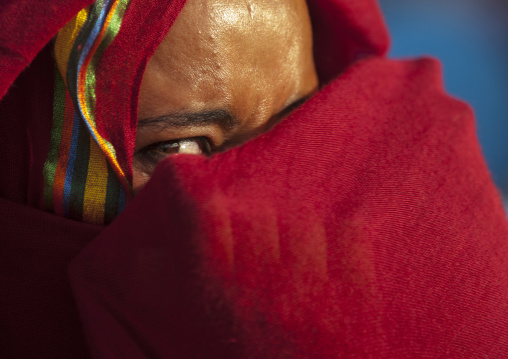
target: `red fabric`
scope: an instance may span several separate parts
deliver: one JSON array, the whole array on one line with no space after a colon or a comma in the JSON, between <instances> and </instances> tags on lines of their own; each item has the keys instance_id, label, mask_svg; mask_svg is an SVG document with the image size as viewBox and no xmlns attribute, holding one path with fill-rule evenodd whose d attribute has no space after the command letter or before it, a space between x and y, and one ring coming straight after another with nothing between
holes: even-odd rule
<instances>
[{"instance_id":1,"label":"red fabric","mask_svg":"<svg viewBox=\"0 0 508 359\"><path fill-rule=\"evenodd\" d=\"M51 46L46 46L31 64L17 79L15 83L2 100L0 104L0 139L0 167L4 173L0 177L0 197L6 199L39 208L43 189L43 168L50 145L53 108L53 86L54 80L52 52Z\"/></svg>"},{"instance_id":2,"label":"red fabric","mask_svg":"<svg viewBox=\"0 0 508 359\"><path fill-rule=\"evenodd\" d=\"M444 358L482 357L503 358L508 351L508 230L500 200L483 161L475 135L472 114L467 106L444 95L438 64L431 60L395 62L382 58L388 45L386 32L375 1L309 0L314 32L316 62L322 83L331 83L274 130L242 146L209 159L181 155L162 162L151 181L111 226L104 229L66 220L22 205L37 206L41 167L46 156L51 117L52 63L48 46L18 78L19 73L55 34L86 2L40 4L35 0L0 3L0 97L17 77L0 104L0 163L4 172L0 179L0 358L87 358L87 348L94 358L321 358L354 357L391 358L431 357ZM131 156L137 94L144 65L180 10L182 1L133 1L126 14L125 24L102 61L98 83L98 121L110 119L104 130L116 145L124 143L122 162ZM69 288L70 284L79 310L79 321ZM69 285L65 271L71 260Z\"/></svg>"},{"instance_id":3,"label":"red fabric","mask_svg":"<svg viewBox=\"0 0 508 359\"><path fill-rule=\"evenodd\" d=\"M71 280L95 358L405 358L422 357L443 358L504 357L508 351L508 229L501 204L478 148L471 110L464 104L449 98L442 91L439 67L435 61L396 62L374 58L356 64L270 133L210 160L186 155L167 159L158 168L151 181L124 213L78 256L71 266Z\"/></svg>"},{"instance_id":4,"label":"red fabric","mask_svg":"<svg viewBox=\"0 0 508 359\"><path fill-rule=\"evenodd\" d=\"M184 4L186 0L178 0L164 1L131 0L119 32L112 46L108 48L101 61L97 74L97 84L96 97L102 100L97 102L96 114L98 130L113 144L121 167L128 170L129 178L131 175L132 157L135 145L137 121L137 108L139 88L144 70L149 58L155 51L157 47L169 30Z\"/></svg>"},{"instance_id":5,"label":"red fabric","mask_svg":"<svg viewBox=\"0 0 508 359\"><path fill-rule=\"evenodd\" d=\"M366 0L345 1L340 0L313 0L307 2L312 20L315 61L319 77L322 83L327 83L333 79L349 65L360 59L375 55L382 55L387 52L389 39L379 8L375 0Z\"/></svg>"},{"instance_id":6,"label":"red fabric","mask_svg":"<svg viewBox=\"0 0 508 359\"><path fill-rule=\"evenodd\" d=\"M50 2L42 0L4 0L0 5L0 96L1 99L21 71L27 67L42 48L78 11L92 3L94 0L51 0Z\"/></svg>"},{"instance_id":7,"label":"red fabric","mask_svg":"<svg viewBox=\"0 0 508 359\"><path fill-rule=\"evenodd\" d=\"M54 358L71 358L76 359L89 358L87 345L67 276L67 264L81 251L84 246L100 233L101 227L80 223L62 218L0 198L0 221L1 225L0 244L0 358L13 359Z\"/></svg>"}]
</instances>

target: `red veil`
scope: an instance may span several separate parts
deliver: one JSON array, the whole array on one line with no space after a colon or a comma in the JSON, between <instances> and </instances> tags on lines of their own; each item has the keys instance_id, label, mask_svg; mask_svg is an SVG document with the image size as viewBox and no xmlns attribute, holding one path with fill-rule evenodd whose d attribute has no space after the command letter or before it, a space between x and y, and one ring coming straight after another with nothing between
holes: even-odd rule
<instances>
[{"instance_id":1,"label":"red veil","mask_svg":"<svg viewBox=\"0 0 508 359\"><path fill-rule=\"evenodd\" d=\"M28 0L0 4L0 162L4 173L0 178L1 237L0 242L0 358L317 358L504 357L508 351L508 229L501 203L479 150L471 109L443 93L439 66L434 60L394 61L386 59L387 35L376 4L369 0L308 0L315 35L315 60L323 89L275 129L239 147L210 158L185 155L171 157L160 164L150 182L108 227L86 224L41 210L44 165L50 146L55 73L50 40L88 1L52 1L50 5ZM101 59L97 75L97 129L118 149L118 160L128 174L135 136L137 95L144 66L183 6L183 1L130 1L118 34Z\"/></svg>"}]
</instances>

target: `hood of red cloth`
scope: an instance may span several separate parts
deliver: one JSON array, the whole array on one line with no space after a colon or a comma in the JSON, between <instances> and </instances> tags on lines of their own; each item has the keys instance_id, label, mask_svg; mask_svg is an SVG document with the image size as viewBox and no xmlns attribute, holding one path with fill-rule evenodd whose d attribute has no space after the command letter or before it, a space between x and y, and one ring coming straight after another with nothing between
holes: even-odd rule
<instances>
[{"instance_id":1,"label":"hood of red cloth","mask_svg":"<svg viewBox=\"0 0 508 359\"><path fill-rule=\"evenodd\" d=\"M12 176L0 180L0 194L5 198L40 208L44 184L43 171L51 140L51 120L53 116L53 69L50 49L41 53L43 49L61 28L82 8L88 5L91 1L53 2L52 6L39 11L37 4L31 0L1 5L0 26L0 62L5 65L0 70L0 98L5 97L0 108L3 120L0 126L0 134L10 139L0 144L0 152L9 154L1 158L0 165ZM132 0L129 4L117 36L102 57L98 66L96 76L96 95L98 99L95 112L97 131L115 147L118 161L129 178L131 173L131 166L136 134L138 93L144 69L149 58L169 30L185 1L179 0L156 2ZM308 2L313 24L314 34L316 66L322 83L327 83L355 61L371 56L383 55L387 50L388 38L378 6L374 0L349 1L337 0L314 0ZM38 60L28 67L38 53ZM17 77L16 85L10 86ZM17 78L25 68L23 75Z\"/></svg>"}]
</instances>

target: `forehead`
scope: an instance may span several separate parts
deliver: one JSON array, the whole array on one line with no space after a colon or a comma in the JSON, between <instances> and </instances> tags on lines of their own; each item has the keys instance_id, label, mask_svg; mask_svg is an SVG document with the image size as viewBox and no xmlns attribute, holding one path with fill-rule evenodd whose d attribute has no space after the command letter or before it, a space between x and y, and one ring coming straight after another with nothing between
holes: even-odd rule
<instances>
[{"instance_id":1,"label":"forehead","mask_svg":"<svg viewBox=\"0 0 508 359\"><path fill-rule=\"evenodd\" d=\"M179 110L198 110L204 107L235 107L234 101L261 101L260 97L267 98L267 91L271 89L280 94L296 84L301 77L310 53L311 42L308 16L304 0L188 0L177 20L150 60L144 76L140 97L140 112L148 108L158 112L159 102L168 107L186 107ZM153 116L153 113L145 114L139 116Z\"/></svg>"}]
</instances>

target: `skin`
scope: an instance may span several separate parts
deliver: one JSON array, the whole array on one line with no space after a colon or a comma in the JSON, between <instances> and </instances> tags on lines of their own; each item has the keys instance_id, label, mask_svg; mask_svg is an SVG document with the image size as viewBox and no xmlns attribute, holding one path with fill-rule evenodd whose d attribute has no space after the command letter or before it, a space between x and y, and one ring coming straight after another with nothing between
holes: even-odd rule
<instances>
[{"instance_id":1,"label":"skin","mask_svg":"<svg viewBox=\"0 0 508 359\"><path fill-rule=\"evenodd\" d=\"M318 82L313 60L311 26L305 0L188 0L177 20L148 63L141 86L138 107L139 120L133 166L133 187L136 192L148 181L157 163L167 156L183 152L211 154L236 146L268 130L316 91Z\"/></svg>"}]
</instances>

